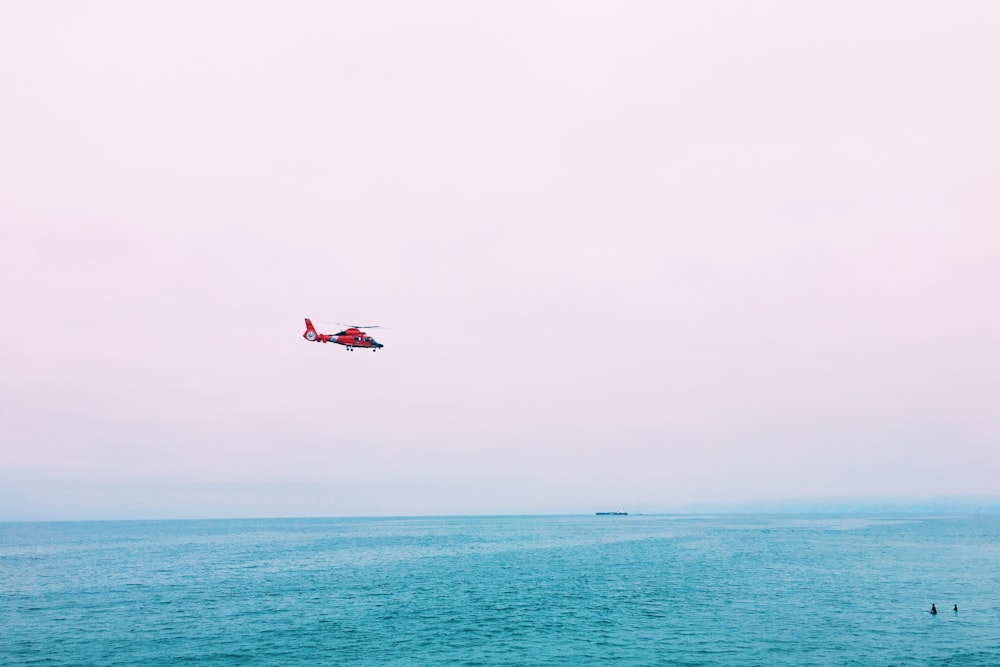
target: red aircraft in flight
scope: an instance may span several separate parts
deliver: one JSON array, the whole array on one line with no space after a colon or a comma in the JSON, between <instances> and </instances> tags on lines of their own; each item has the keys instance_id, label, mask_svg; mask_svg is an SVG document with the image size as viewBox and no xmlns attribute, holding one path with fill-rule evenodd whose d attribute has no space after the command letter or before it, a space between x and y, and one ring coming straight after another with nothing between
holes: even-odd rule
<instances>
[{"instance_id":1,"label":"red aircraft in flight","mask_svg":"<svg viewBox=\"0 0 1000 667\"><path fill-rule=\"evenodd\" d=\"M307 341L326 343L330 342L345 346L348 351L353 351L354 347L367 348L376 351L384 346L373 338L367 335L363 328L380 328L376 325L351 325L335 334L323 334L316 331L310 319L305 318L306 330L303 336Z\"/></svg>"}]
</instances>

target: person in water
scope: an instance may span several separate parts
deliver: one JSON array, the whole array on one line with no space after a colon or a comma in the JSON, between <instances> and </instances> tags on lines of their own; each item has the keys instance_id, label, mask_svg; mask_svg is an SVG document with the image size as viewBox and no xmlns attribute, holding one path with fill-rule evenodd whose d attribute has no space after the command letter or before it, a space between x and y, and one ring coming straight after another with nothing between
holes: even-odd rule
<instances>
[{"instance_id":1,"label":"person in water","mask_svg":"<svg viewBox=\"0 0 1000 667\"><path fill-rule=\"evenodd\" d=\"M953 610L953 611L957 613L958 612L958 608L957 604L955 604Z\"/></svg>"},{"instance_id":2,"label":"person in water","mask_svg":"<svg viewBox=\"0 0 1000 667\"><path fill-rule=\"evenodd\" d=\"M932 603L932 607L930 612L932 615L936 615L937 613L936 607L935 604Z\"/></svg>"}]
</instances>

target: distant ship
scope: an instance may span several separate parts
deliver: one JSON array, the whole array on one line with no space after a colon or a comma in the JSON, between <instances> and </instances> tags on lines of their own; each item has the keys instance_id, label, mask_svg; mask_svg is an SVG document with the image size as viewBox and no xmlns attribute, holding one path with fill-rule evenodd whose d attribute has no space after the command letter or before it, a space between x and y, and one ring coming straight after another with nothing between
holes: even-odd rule
<instances>
[{"instance_id":1,"label":"distant ship","mask_svg":"<svg viewBox=\"0 0 1000 667\"><path fill-rule=\"evenodd\" d=\"M598 516L627 516L629 512L623 511L599 511L595 513Z\"/></svg>"}]
</instances>

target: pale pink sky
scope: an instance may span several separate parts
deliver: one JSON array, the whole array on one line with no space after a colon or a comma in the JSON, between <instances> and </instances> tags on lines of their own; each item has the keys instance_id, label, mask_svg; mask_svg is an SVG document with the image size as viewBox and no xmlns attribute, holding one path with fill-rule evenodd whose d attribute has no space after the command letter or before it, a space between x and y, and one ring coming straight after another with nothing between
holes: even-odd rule
<instances>
[{"instance_id":1,"label":"pale pink sky","mask_svg":"<svg viewBox=\"0 0 1000 667\"><path fill-rule=\"evenodd\" d=\"M619 508L653 512L697 503L768 499L972 496L1000 494L1000 6L992 2L622 2L121 2L0 2L0 519L553 512ZM306 315L319 322L378 322L386 348L377 354L306 343L301 336Z\"/></svg>"}]
</instances>

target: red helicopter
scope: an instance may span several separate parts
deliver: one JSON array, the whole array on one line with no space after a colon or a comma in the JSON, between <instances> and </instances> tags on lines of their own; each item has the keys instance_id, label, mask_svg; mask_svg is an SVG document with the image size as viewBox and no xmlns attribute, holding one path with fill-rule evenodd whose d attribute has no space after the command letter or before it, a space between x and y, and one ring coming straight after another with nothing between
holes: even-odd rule
<instances>
[{"instance_id":1,"label":"red helicopter","mask_svg":"<svg viewBox=\"0 0 1000 667\"><path fill-rule=\"evenodd\" d=\"M348 351L353 351L354 347L368 348L374 351L381 349L384 345L367 335L363 328L380 328L375 325L351 325L335 334L322 334L317 332L309 318L305 318L306 330L303 336L307 341L326 343L330 342L345 346Z\"/></svg>"}]
</instances>

